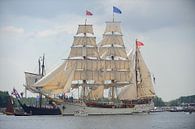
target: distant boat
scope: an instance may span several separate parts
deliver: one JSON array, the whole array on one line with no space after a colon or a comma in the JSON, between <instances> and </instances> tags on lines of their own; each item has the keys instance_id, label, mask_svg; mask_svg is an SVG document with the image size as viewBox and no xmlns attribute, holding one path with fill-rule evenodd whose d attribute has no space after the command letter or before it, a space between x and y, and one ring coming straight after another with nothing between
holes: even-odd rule
<instances>
[{"instance_id":1,"label":"distant boat","mask_svg":"<svg viewBox=\"0 0 195 129\"><path fill-rule=\"evenodd\" d=\"M6 109L4 113L4 114L9 115L14 115L15 114L14 111L13 105L13 101L11 97L12 96L8 96L7 104Z\"/></svg>"},{"instance_id":2,"label":"distant boat","mask_svg":"<svg viewBox=\"0 0 195 129\"><path fill-rule=\"evenodd\" d=\"M61 113L60 109L57 107L52 106L52 105L49 107L42 107L42 94L40 94L39 101L39 106L29 106L24 103L24 104L20 101L20 97L21 98L17 91L14 88L13 93L16 97L21 107L23 108L24 112L23 114L19 113L17 114L18 116L23 115L27 115L25 114L30 115L60 115ZM45 69L44 61L45 63L45 59L44 55L41 59L40 57L38 61L39 63L39 74L27 72L25 72L26 84L27 85L24 85L27 90L29 90L34 93L39 93L39 89L32 88L31 86L43 77L44 73L44 67ZM42 65L41 63L42 60Z\"/></svg>"}]
</instances>

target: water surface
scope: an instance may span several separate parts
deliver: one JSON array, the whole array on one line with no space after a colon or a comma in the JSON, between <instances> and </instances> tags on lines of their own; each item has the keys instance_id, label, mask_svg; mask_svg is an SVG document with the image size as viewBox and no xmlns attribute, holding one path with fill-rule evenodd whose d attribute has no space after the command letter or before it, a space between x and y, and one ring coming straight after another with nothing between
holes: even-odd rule
<instances>
[{"instance_id":1,"label":"water surface","mask_svg":"<svg viewBox=\"0 0 195 129\"><path fill-rule=\"evenodd\" d=\"M161 112L159 113L144 114L126 115L104 116L89 116L85 117L63 116L12 116L0 115L0 129L195 129L195 113L189 114L187 114L183 112Z\"/></svg>"}]
</instances>

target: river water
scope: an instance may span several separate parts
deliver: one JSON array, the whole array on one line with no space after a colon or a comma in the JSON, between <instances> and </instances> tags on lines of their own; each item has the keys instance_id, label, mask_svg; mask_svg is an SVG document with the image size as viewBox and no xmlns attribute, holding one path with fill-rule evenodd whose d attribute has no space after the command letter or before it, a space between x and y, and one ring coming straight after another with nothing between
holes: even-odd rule
<instances>
[{"instance_id":1,"label":"river water","mask_svg":"<svg viewBox=\"0 0 195 129\"><path fill-rule=\"evenodd\" d=\"M161 112L157 113L143 114L125 115L103 116L89 116L85 117L65 116L12 116L0 115L0 129L195 129L195 113L189 114L182 112Z\"/></svg>"}]
</instances>

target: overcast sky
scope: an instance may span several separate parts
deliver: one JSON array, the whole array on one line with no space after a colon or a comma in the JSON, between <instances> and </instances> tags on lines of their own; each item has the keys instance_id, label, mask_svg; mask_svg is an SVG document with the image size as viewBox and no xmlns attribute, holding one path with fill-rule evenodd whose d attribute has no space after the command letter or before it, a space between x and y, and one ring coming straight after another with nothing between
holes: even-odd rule
<instances>
[{"instance_id":1,"label":"overcast sky","mask_svg":"<svg viewBox=\"0 0 195 129\"><path fill-rule=\"evenodd\" d=\"M114 5L121 9L122 14L116 14L116 19L122 22L122 28L125 44L128 50L134 47L135 39L137 38L146 44L141 50L146 63L151 71L156 76L156 84L154 87L157 95L166 101L182 96L191 95L195 94L195 7L195 2L192 0L112 0L41 0L33 0L29 1L23 0L1 0L0 3L0 90L9 91L14 87L20 91L24 91L23 84L25 83L24 76L24 71L34 72L38 72L38 65L37 60L44 52L46 56L46 70L49 71L61 63L63 59L67 58L73 41L73 37L76 33L78 25L84 23L85 17L85 9L90 10L94 15L88 18L88 23L93 24L96 38L98 43L101 39L105 26L105 21L112 20L112 6Z\"/></svg>"}]
</instances>

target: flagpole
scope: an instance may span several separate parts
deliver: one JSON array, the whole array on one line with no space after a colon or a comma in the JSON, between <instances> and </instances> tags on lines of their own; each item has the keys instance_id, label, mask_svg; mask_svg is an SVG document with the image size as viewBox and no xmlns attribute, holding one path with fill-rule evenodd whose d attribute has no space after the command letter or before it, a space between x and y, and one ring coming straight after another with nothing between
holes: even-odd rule
<instances>
[{"instance_id":1,"label":"flagpole","mask_svg":"<svg viewBox=\"0 0 195 129\"><path fill-rule=\"evenodd\" d=\"M86 26L87 18L87 14L85 12L85 24Z\"/></svg>"},{"instance_id":2,"label":"flagpole","mask_svg":"<svg viewBox=\"0 0 195 129\"><path fill-rule=\"evenodd\" d=\"M114 10L113 12L113 23L114 21Z\"/></svg>"},{"instance_id":3,"label":"flagpole","mask_svg":"<svg viewBox=\"0 0 195 129\"><path fill-rule=\"evenodd\" d=\"M87 21L87 16L85 20L85 26Z\"/></svg>"}]
</instances>

